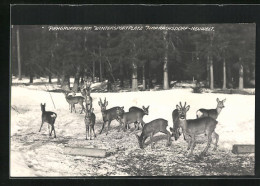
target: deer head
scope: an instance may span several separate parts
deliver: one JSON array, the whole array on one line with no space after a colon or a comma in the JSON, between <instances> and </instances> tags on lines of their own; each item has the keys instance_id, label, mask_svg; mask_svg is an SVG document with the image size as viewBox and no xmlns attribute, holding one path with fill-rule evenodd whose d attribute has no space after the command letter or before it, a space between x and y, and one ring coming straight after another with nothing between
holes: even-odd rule
<instances>
[{"instance_id":1,"label":"deer head","mask_svg":"<svg viewBox=\"0 0 260 186\"><path fill-rule=\"evenodd\" d=\"M217 108L221 108L221 109L225 107L224 104L224 102L227 100L225 99L221 101L220 102L219 98L216 99L217 103Z\"/></svg>"},{"instance_id":2,"label":"deer head","mask_svg":"<svg viewBox=\"0 0 260 186\"><path fill-rule=\"evenodd\" d=\"M186 101L183 107L180 101L180 106L178 105L176 105L177 110L178 108L179 117L180 119L185 120L186 118L186 114L190 107L189 104L186 108Z\"/></svg>"},{"instance_id":3,"label":"deer head","mask_svg":"<svg viewBox=\"0 0 260 186\"><path fill-rule=\"evenodd\" d=\"M119 107L121 108L117 108L116 113L117 111L117 115L121 117L124 113L124 107Z\"/></svg>"},{"instance_id":4,"label":"deer head","mask_svg":"<svg viewBox=\"0 0 260 186\"><path fill-rule=\"evenodd\" d=\"M41 105L41 111L45 111L46 104L44 103L43 105L41 102L40 107Z\"/></svg>"},{"instance_id":5,"label":"deer head","mask_svg":"<svg viewBox=\"0 0 260 186\"><path fill-rule=\"evenodd\" d=\"M149 105L146 109L144 106L142 107L145 115L148 115L149 113Z\"/></svg>"},{"instance_id":6,"label":"deer head","mask_svg":"<svg viewBox=\"0 0 260 186\"><path fill-rule=\"evenodd\" d=\"M100 97L100 101L98 103L101 108L101 111L105 111L106 109L107 104L108 106L108 100L107 102L105 97L104 102L103 104L101 99Z\"/></svg>"}]
</instances>

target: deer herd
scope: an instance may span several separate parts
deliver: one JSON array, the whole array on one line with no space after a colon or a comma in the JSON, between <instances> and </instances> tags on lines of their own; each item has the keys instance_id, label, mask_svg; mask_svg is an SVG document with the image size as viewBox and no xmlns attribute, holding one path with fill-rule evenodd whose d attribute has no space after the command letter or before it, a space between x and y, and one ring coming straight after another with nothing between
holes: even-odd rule
<instances>
[{"instance_id":1,"label":"deer herd","mask_svg":"<svg viewBox=\"0 0 260 186\"><path fill-rule=\"evenodd\" d=\"M140 136L136 134L140 148L143 149L145 141L150 136L151 146L152 150L154 146L153 136L159 132L163 133L167 135L167 141L166 146L171 146L171 137L174 137L176 142L182 134L184 139L188 144L187 150L191 150L187 156L191 156L195 147L196 141L196 137L199 135L205 135L207 138L207 144L205 148L201 153L200 157L206 154L212 142L213 137L215 140L213 151L217 149L217 144L219 139L219 135L215 131L217 123L217 118L224 106L225 99L221 101L217 97L217 105L216 109L199 109L196 113L197 119L186 119L186 113L190 110L190 105L186 105L186 101L183 106L181 102L177 105L175 110L173 110L172 115L173 123L172 127L169 125L167 120L160 118L154 120L147 123L143 122L143 117L149 114L149 106L140 108L134 106L130 108L128 112L124 112L124 107L114 107L107 109L108 102L105 97L104 102L99 98L98 105L100 106L103 120L103 124L99 133L100 135L107 125L106 136L110 128L111 121L116 120L119 122L120 126L118 132L122 129L125 131L130 128L128 124L134 123L135 128L134 131L142 127L142 131ZM84 120L86 127L86 140L91 139L96 137L95 129L94 128L96 121L96 117L93 111L92 104L93 100L90 95L91 91L91 82L87 81L81 90L82 96L76 96L75 92L70 96L68 91L64 93L66 101L69 103L69 108L70 112L76 111L75 106L78 103L81 107L81 112L79 113L85 112ZM46 104L41 104L42 118L41 126L39 132L40 132L44 122L48 123L48 128L51 127L51 131L49 131L50 137L54 131L54 138L56 138L54 124L57 117L56 113L48 111L45 111ZM85 101L85 107L83 106Z\"/></svg>"}]
</instances>

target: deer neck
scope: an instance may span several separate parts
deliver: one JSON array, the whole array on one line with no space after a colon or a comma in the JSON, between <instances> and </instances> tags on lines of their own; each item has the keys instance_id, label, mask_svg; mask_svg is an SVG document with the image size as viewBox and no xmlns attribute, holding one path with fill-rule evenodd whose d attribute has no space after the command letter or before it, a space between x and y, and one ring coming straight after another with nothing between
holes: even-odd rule
<instances>
[{"instance_id":1,"label":"deer neck","mask_svg":"<svg viewBox=\"0 0 260 186\"><path fill-rule=\"evenodd\" d=\"M216 108L217 114L218 115L219 115L222 109L223 108L218 107Z\"/></svg>"},{"instance_id":2,"label":"deer neck","mask_svg":"<svg viewBox=\"0 0 260 186\"><path fill-rule=\"evenodd\" d=\"M185 132L187 127L187 122L186 118L184 119L179 118L179 126L182 127L182 128Z\"/></svg>"}]
</instances>

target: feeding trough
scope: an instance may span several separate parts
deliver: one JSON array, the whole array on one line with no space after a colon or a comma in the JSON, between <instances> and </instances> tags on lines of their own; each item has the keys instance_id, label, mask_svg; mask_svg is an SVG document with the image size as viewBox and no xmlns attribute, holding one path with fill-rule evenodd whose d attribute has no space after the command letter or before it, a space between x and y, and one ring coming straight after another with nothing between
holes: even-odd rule
<instances>
[{"instance_id":1,"label":"feeding trough","mask_svg":"<svg viewBox=\"0 0 260 186\"><path fill-rule=\"evenodd\" d=\"M234 144L233 146L232 153L237 154L253 153L255 152L255 145L247 144Z\"/></svg>"},{"instance_id":2,"label":"feeding trough","mask_svg":"<svg viewBox=\"0 0 260 186\"><path fill-rule=\"evenodd\" d=\"M75 155L83 156L98 157L106 157L106 150L104 149L87 148L82 147L65 147L64 150L64 154Z\"/></svg>"}]
</instances>

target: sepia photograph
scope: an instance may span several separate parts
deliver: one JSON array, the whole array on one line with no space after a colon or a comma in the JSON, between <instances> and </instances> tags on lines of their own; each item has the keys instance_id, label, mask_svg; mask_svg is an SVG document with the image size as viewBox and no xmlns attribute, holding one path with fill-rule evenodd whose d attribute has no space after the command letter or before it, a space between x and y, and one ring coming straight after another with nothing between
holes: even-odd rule
<instances>
[{"instance_id":1,"label":"sepia photograph","mask_svg":"<svg viewBox=\"0 0 260 186\"><path fill-rule=\"evenodd\" d=\"M10 177L102 177L125 176L129 177L152 176L255 176L255 73L256 23L220 23L218 24L137 24L71 25L10 25L10 160Z\"/></svg>"}]
</instances>

